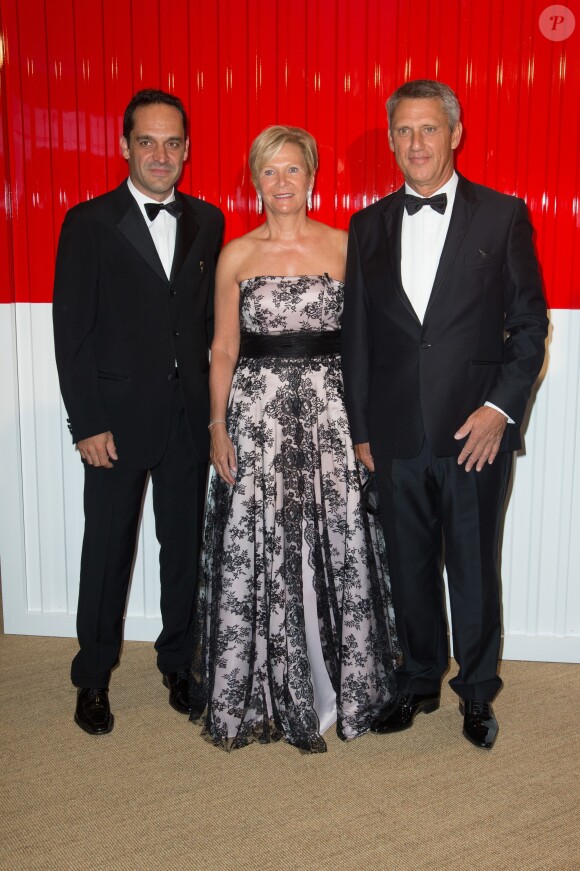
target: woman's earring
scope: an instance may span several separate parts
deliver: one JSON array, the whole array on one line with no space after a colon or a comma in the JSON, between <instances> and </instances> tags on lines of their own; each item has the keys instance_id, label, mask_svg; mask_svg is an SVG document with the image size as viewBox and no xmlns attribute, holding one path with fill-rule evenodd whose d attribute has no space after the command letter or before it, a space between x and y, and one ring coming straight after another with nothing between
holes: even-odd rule
<instances>
[{"instance_id":1,"label":"woman's earring","mask_svg":"<svg viewBox=\"0 0 580 871\"><path fill-rule=\"evenodd\" d=\"M262 196L260 192L257 192L257 212L258 214L262 214L263 208Z\"/></svg>"},{"instance_id":2,"label":"woman's earring","mask_svg":"<svg viewBox=\"0 0 580 871\"><path fill-rule=\"evenodd\" d=\"M307 207L310 212L313 208L312 193L312 188L308 190L307 199Z\"/></svg>"}]
</instances>

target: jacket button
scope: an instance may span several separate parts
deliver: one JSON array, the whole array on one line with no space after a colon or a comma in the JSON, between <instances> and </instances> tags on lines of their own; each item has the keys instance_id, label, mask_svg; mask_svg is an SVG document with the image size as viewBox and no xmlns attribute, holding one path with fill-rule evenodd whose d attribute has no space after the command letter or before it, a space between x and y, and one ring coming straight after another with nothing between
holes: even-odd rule
<instances>
[{"instance_id":1,"label":"jacket button","mask_svg":"<svg viewBox=\"0 0 580 871\"><path fill-rule=\"evenodd\" d=\"M169 293L170 297L174 297L176 295L176 291L171 289Z\"/></svg>"},{"instance_id":2,"label":"jacket button","mask_svg":"<svg viewBox=\"0 0 580 871\"><path fill-rule=\"evenodd\" d=\"M421 342L420 346L422 350L423 349L429 349L431 348L431 344L426 342Z\"/></svg>"},{"instance_id":3,"label":"jacket button","mask_svg":"<svg viewBox=\"0 0 580 871\"><path fill-rule=\"evenodd\" d=\"M176 330L172 332L174 337L178 337L180 334L180 332Z\"/></svg>"}]
</instances>

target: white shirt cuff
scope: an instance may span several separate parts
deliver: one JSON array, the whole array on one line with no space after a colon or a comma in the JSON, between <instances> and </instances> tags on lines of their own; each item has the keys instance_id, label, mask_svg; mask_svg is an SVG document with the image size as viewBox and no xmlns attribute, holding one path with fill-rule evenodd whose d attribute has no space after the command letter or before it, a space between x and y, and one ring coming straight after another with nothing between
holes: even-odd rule
<instances>
[{"instance_id":1,"label":"white shirt cuff","mask_svg":"<svg viewBox=\"0 0 580 871\"><path fill-rule=\"evenodd\" d=\"M490 407L496 410L502 414L506 417L509 424L515 424L515 421L511 419L507 413L497 406L492 403L488 401L486 401L484 406Z\"/></svg>"}]
</instances>

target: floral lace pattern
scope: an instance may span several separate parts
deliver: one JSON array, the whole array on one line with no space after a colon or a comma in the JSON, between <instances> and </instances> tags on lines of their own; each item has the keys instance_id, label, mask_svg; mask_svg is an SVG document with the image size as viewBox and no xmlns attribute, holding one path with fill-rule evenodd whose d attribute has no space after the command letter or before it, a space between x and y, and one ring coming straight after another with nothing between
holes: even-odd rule
<instances>
[{"instance_id":1,"label":"floral lace pattern","mask_svg":"<svg viewBox=\"0 0 580 871\"><path fill-rule=\"evenodd\" d=\"M339 354L309 358L240 358L234 375L227 414L228 431L236 449L237 473L233 489L214 474L209 491L196 616L198 647L191 680L193 699L206 704L204 734L226 749L283 738L307 752L325 751L315 707L306 633L303 592L306 581L314 587L322 655L337 699L337 732L346 740L366 732L374 715L393 693L394 623L389 608L389 591L383 540L374 520L360 506L360 476L352 449L344 405ZM296 278L258 277L241 283L241 330L263 334L339 330L343 299L343 284L326 276L304 276Z\"/></svg>"}]
</instances>

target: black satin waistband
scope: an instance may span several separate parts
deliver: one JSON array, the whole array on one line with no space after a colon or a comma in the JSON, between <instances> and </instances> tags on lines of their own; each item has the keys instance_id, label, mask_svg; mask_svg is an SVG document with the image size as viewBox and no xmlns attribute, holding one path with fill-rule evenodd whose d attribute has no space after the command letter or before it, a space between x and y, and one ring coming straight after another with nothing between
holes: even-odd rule
<instances>
[{"instance_id":1,"label":"black satin waistband","mask_svg":"<svg viewBox=\"0 0 580 871\"><path fill-rule=\"evenodd\" d=\"M276 357L307 358L340 353L341 330L333 331L284 333L276 334L262 334L242 332L240 339L240 357L258 358L271 356Z\"/></svg>"}]
</instances>

